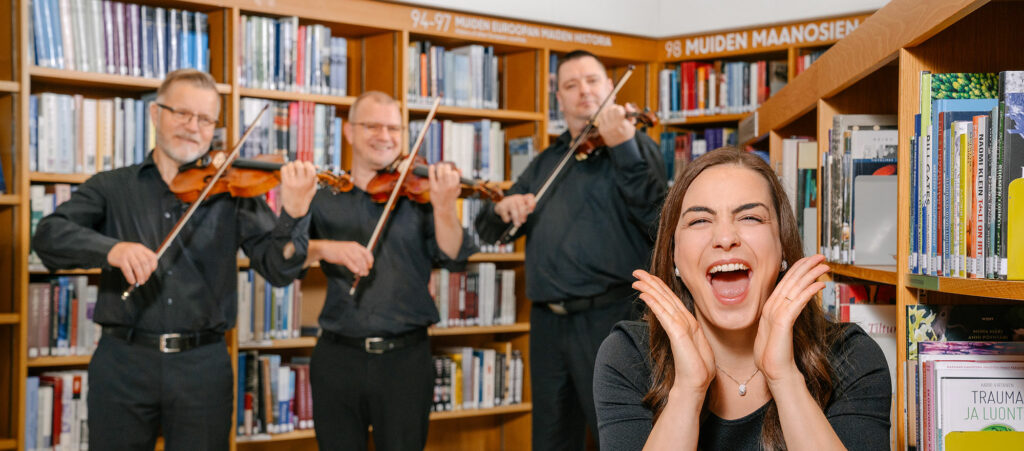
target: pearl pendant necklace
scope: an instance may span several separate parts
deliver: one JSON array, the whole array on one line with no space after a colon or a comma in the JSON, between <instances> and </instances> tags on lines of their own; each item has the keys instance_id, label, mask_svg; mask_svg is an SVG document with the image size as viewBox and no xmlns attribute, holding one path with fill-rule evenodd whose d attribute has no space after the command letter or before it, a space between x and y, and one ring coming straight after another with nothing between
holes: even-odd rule
<instances>
[{"instance_id":1,"label":"pearl pendant necklace","mask_svg":"<svg viewBox=\"0 0 1024 451\"><path fill-rule=\"evenodd\" d=\"M743 382L741 382L726 372L726 371L716 364L717 369L739 385L738 392L739 396L745 396L747 391L747 384L758 374L760 370L756 369L754 373Z\"/></svg>"}]
</instances>

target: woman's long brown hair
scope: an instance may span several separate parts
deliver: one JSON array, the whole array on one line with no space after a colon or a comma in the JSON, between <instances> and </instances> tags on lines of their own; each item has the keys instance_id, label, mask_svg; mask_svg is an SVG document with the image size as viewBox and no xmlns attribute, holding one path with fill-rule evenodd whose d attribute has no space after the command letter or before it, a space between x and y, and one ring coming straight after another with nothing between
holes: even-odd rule
<instances>
[{"instance_id":1,"label":"woman's long brown hair","mask_svg":"<svg viewBox=\"0 0 1024 451\"><path fill-rule=\"evenodd\" d=\"M662 210L656 242L652 256L651 273L666 282L693 314L695 308L692 295L680 279L674 276L674 235L680 216L683 200L688 188L697 176L710 167L729 164L753 170L764 178L770 187L774 208L778 215L779 233L783 253L782 257L790 267L803 257L798 227L786 195L774 172L762 159L754 154L730 147L712 151L690 162L679 176L668 194ZM793 333L794 339L794 355L797 366L804 376L811 394L822 408L828 403L833 387L833 370L828 360L828 351L840 331L837 325L826 318L816 295L806 306L795 321ZM645 406L653 411L655 423L667 402L668 395L674 381L674 365L669 338L653 314L648 310L645 316L650 332L650 360L652 364L652 385L644 400ZM768 450L786 449L776 404L772 399L765 414L761 435L762 446Z\"/></svg>"}]
</instances>

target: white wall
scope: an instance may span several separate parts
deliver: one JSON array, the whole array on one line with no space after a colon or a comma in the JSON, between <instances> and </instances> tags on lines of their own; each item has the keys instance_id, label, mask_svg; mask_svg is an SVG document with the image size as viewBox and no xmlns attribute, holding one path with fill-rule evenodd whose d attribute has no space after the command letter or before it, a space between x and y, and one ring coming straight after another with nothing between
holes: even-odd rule
<instances>
[{"instance_id":1,"label":"white wall","mask_svg":"<svg viewBox=\"0 0 1024 451\"><path fill-rule=\"evenodd\" d=\"M889 0L616 0L400 0L404 3L545 23L650 37L665 37L756 26L872 11L883 7Z\"/></svg>"}]
</instances>

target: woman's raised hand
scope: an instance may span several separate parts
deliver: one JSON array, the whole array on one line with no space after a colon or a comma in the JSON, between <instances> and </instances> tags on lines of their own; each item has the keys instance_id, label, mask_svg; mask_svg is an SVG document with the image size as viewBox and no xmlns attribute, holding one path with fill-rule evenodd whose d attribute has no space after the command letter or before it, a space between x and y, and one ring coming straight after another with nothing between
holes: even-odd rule
<instances>
[{"instance_id":1,"label":"woman's raised hand","mask_svg":"<svg viewBox=\"0 0 1024 451\"><path fill-rule=\"evenodd\" d=\"M682 302L662 280L642 270L637 270L632 273L638 280L631 285L640 292L639 296L653 312L669 338L672 351L675 370L674 381L672 391L683 390L703 397L716 374L715 358L700 324Z\"/></svg>"},{"instance_id":2,"label":"woman's raised hand","mask_svg":"<svg viewBox=\"0 0 1024 451\"><path fill-rule=\"evenodd\" d=\"M754 346L754 354L755 364L765 376L770 386L790 379L803 377L796 365L793 349L793 327L796 319L805 306L825 285L816 279L828 271L828 266L823 263L824 259L823 255L813 255L797 261L781 279L763 306Z\"/></svg>"}]
</instances>

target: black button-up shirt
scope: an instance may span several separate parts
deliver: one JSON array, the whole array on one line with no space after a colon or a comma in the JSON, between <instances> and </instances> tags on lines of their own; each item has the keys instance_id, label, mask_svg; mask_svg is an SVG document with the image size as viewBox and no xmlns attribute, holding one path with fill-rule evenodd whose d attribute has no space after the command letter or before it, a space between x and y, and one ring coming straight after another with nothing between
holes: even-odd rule
<instances>
[{"instance_id":1,"label":"black button-up shirt","mask_svg":"<svg viewBox=\"0 0 1024 451\"><path fill-rule=\"evenodd\" d=\"M106 260L109 250L120 241L138 242L155 251L189 206L175 197L161 177L151 154L143 163L97 174L78 187L68 201L57 207L54 213L41 220L32 241L32 247L49 269L102 268L94 321L105 326L129 326L154 333L212 331L222 332L234 327L237 315L237 251L240 246L250 258L253 267L274 285L284 286L299 275L307 253L309 214L297 220L282 212L278 219L262 199L230 197L227 193L210 196L197 210L160 260L158 268L144 285L135 289L126 302L119 297L128 284L120 269L111 267ZM283 258L283 248L290 242L294 243L296 253L289 259Z\"/></svg>"},{"instance_id":2,"label":"black button-up shirt","mask_svg":"<svg viewBox=\"0 0 1024 451\"><path fill-rule=\"evenodd\" d=\"M648 267L661 207L666 193L665 168L655 142L639 130L634 138L612 148L599 148L584 161L571 160L540 200L535 210L519 230L517 236L526 235L526 273L527 295L535 303L594 296L632 282L632 270ZM552 145L535 157L506 194L536 193L569 149L570 133L565 131ZM476 220L476 226L483 242L495 242L509 226L494 211L493 204L488 203Z\"/></svg>"},{"instance_id":3,"label":"black button-up shirt","mask_svg":"<svg viewBox=\"0 0 1024 451\"><path fill-rule=\"evenodd\" d=\"M462 245L455 259L451 259L438 247L434 232L433 210L430 204L418 204L400 197L374 250L374 264L368 276L361 278L355 297L348 295L354 276L346 267L321 261L322 269L328 279L327 295L318 321L324 330L351 337L392 336L437 323L439 315L428 288L432 266L439 265L453 271L463 271L469 255L477 250L464 229ZM311 238L357 242L366 245L384 209L384 204L373 202L368 194L357 187L350 191L336 194L327 189L319 190L312 203Z\"/></svg>"}]
</instances>

